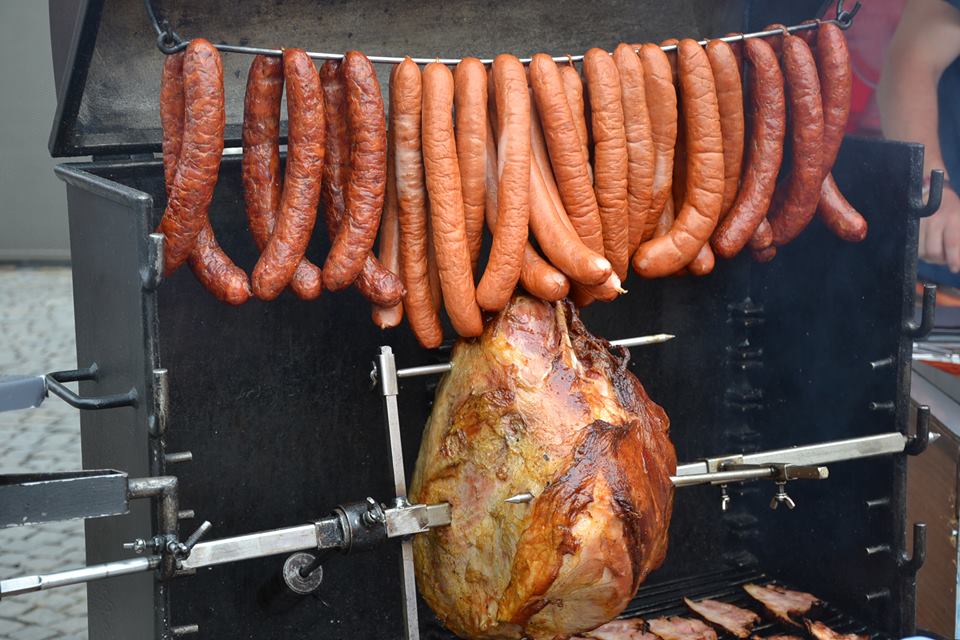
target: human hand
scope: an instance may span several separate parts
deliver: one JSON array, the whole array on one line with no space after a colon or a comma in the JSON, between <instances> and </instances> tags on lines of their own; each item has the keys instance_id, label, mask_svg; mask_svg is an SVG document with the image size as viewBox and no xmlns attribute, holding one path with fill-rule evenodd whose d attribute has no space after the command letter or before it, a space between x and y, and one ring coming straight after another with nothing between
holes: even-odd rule
<instances>
[{"instance_id":1,"label":"human hand","mask_svg":"<svg viewBox=\"0 0 960 640\"><path fill-rule=\"evenodd\" d=\"M942 194L941 206L934 215L920 220L919 250L919 257L924 260L936 264L946 264L952 273L960 273L960 198L954 190L945 185Z\"/></svg>"}]
</instances>

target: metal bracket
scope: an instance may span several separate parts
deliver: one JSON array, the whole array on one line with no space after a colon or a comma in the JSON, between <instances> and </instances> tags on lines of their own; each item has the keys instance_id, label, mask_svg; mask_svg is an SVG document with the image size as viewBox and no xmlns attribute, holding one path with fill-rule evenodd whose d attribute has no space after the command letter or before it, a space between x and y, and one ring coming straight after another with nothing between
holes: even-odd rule
<instances>
[{"instance_id":1,"label":"metal bracket","mask_svg":"<svg viewBox=\"0 0 960 640\"><path fill-rule=\"evenodd\" d=\"M136 389L132 388L124 393L90 397L81 397L62 383L91 380L96 380L99 372L98 364L94 363L88 367L72 370L52 372L46 375L47 389L72 406L82 410L98 410L128 406L133 407L137 406L138 397Z\"/></svg>"},{"instance_id":2,"label":"metal bracket","mask_svg":"<svg viewBox=\"0 0 960 640\"><path fill-rule=\"evenodd\" d=\"M911 195L910 200L910 206L914 216L919 218L928 217L934 214L940 207L942 200L942 193L944 182L944 171L940 169L935 169L931 171L930 177L929 190L927 196L927 201L923 203L922 194L922 190L920 195Z\"/></svg>"},{"instance_id":3,"label":"metal bracket","mask_svg":"<svg viewBox=\"0 0 960 640\"><path fill-rule=\"evenodd\" d=\"M905 453L914 456L921 454L925 451L930 441L930 431L929 427L930 415L930 408L926 405L921 405L917 407L916 422L916 427L914 435L908 437L908 441L904 448Z\"/></svg>"},{"instance_id":4,"label":"metal bracket","mask_svg":"<svg viewBox=\"0 0 960 640\"><path fill-rule=\"evenodd\" d=\"M908 558L905 552L900 552L897 563L902 575L915 576L925 562L926 554L926 523L914 523L913 528L913 536L912 555Z\"/></svg>"},{"instance_id":5,"label":"metal bracket","mask_svg":"<svg viewBox=\"0 0 960 640\"><path fill-rule=\"evenodd\" d=\"M928 335L933 329L935 320L936 300L937 285L926 283L923 287L921 311L921 319L919 323L910 320L905 323L904 327L904 331L906 335L914 340L922 339Z\"/></svg>"},{"instance_id":6,"label":"metal bracket","mask_svg":"<svg viewBox=\"0 0 960 640\"><path fill-rule=\"evenodd\" d=\"M164 235L160 233L150 233L147 238L147 257L141 269L141 283L143 290L150 291L156 290L162 281L163 277L164 257Z\"/></svg>"}]
</instances>

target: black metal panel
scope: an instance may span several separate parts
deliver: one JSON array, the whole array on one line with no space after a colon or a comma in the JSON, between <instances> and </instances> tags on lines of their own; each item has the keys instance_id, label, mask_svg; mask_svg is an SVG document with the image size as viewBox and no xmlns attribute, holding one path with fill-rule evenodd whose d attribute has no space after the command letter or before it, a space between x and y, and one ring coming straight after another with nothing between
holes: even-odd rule
<instances>
[{"instance_id":1,"label":"black metal panel","mask_svg":"<svg viewBox=\"0 0 960 640\"><path fill-rule=\"evenodd\" d=\"M584 2L577 0L534 0L497 4L494 11L487 2L368 0L345 2L333 0L264 0L236 1L153 0L159 17L168 19L183 38L204 37L211 41L266 46L297 46L313 50L338 52L353 49L384 55L492 55L505 51L528 55L543 49L558 54L581 53L591 46L612 48L619 42L657 41L675 35L697 37L721 34L736 29L741 22L742 0L720 3L705 0L685 0L641 6L631 0ZM156 37L141 1L119 0L84 0L74 33L49 146L53 156L130 154L161 150L157 94L163 56L155 46ZM229 53L223 57L227 108L226 145L238 147L246 76L251 57ZM66 10L52 13L51 20L71 20ZM378 69L382 86L386 90L389 68Z\"/></svg>"},{"instance_id":2,"label":"black metal panel","mask_svg":"<svg viewBox=\"0 0 960 640\"><path fill-rule=\"evenodd\" d=\"M867 240L854 246L836 239L817 219L797 241L782 249L771 264L754 267L753 295L764 304L766 321L759 333L765 363L755 382L763 390L765 408L756 421L766 449L906 429L909 389L910 342L902 327L913 314L917 224L911 201L919 192L922 167L922 146L847 138L834 169L841 189L870 222ZM896 555L904 546L904 460L899 458L832 465L829 481L796 483L789 490L800 506L792 512L766 510L769 488L747 504L765 529L764 542L756 551L767 567L866 619L873 619L889 633L908 632L914 616L912 596L901 591ZM891 595L868 604L863 596L889 588ZM888 507L869 508L866 501L883 497L891 499ZM865 547L888 544L891 551L868 556ZM895 364L874 370L869 362L892 357ZM881 403L881 409L870 410L871 403Z\"/></svg>"},{"instance_id":3,"label":"black metal panel","mask_svg":"<svg viewBox=\"0 0 960 640\"><path fill-rule=\"evenodd\" d=\"M127 510L127 475L121 472L112 470L89 470L85 471L35 474L12 474L0 476L0 527L4 527L83 518L94 518L124 514Z\"/></svg>"},{"instance_id":4,"label":"black metal panel","mask_svg":"<svg viewBox=\"0 0 960 640\"><path fill-rule=\"evenodd\" d=\"M667 331L679 337L666 345L634 349L633 369L671 416L673 438L682 459L888 431L899 426L894 415L867 411L867 402L892 400L905 391L896 366L870 373L867 363L898 352L915 226L905 212L907 196L918 184L916 146L850 141L840 159L840 182L871 217L872 230L866 243L850 246L831 237L817 223L770 266L756 267L746 257L722 264L708 277L626 282L630 293L614 304L592 306L583 315L594 332L612 338ZM382 334L368 322L369 307L353 290L305 304L286 292L278 301L231 308L215 302L185 267L159 287L159 362L171 371L167 450L191 450L195 460L167 470L181 478L182 506L214 522L217 537L309 521L340 503L370 495L388 497L390 486L380 397L370 387L368 374L379 343L393 346L400 367L446 359L444 350L430 354L418 348L405 327ZM755 483L735 499L736 510L720 517L717 489L705 487L678 490L668 560L650 584L756 556L785 576L895 633L900 580L890 557L866 561L856 553L867 542L902 547L901 463L888 460L834 466L831 480L790 486L800 506L794 513L767 511L772 485ZM319 599L290 597L278 584L282 557L213 568L173 583L171 618L175 624L197 623L213 637L366 637L400 626L396 549L389 544L365 556L331 558ZM211 215L222 246L249 272L257 256L242 213L237 157L225 160ZM402 380L400 402L408 468L412 465L436 380L420 378ZM164 201L159 162L84 165L85 169ZM131 246L156 223L160 209L152 209L149 224L113 225L108 246ZM746 336L764 348L763 370L744 369L736 351ZM894 599L884 615L858 601L872 587L889 588ZM83 336L86 352L115 349L113 333ZM869 515L863 503L875 493L894 497L893 510ZM767 395L753 403L734 393L744 378ZM86 253L107 261L103 237L88 236ZM765 308L761 315L743 306L749 292ZM104 274L101 291L133 265ZM319 234L309 252L317 259L326 251ZM109 439L85 430L85 444ZM131 601L117 596L110 614ZM76 269L104 268L82 259ZM70 211L75 219L89 214L87 208ZM78 292L78 311L90 294ZM839 530L836 514L848 515Z\"/></svg>"},{"instance_id":5,"label":"black metal panel","mask_svg":"<svg viewBox=\"0 0 960 640\"><path fill-rule=\"evenodd\" d=\"M156 449L150 442L149 426L155 419L153 373L156 363L154 344L156 317L153 292L144 289L141 265L150 264L149 220L152 201L148 195L69 166L59 166L56 174L67 183L78 363L83 367L95 362L99 365L96 379L79 382L81 396L107 395L136 389L139 400L136 406L81 412L82 461L86 469L116 468L135 478L157 474ZM163 590L148 573L88 584L88 623L91 638L123 640L152 637L155 626L152 612L163 597ZM91 564L122 558L122 543L153 534L154 528L148 501L133 502L126 516L86 521L86 561Z\"/></svg>"}]
</instances>

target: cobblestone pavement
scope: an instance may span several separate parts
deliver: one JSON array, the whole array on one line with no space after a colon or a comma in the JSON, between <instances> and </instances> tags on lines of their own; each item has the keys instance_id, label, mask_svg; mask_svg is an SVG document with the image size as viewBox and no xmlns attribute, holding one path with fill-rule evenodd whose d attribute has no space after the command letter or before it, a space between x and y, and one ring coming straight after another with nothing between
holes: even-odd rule
<instances>
[{"instance_id":1,"label":"cobblestone pavement","mask_svg":"<svg viewBox=\"0 0 960 640\"><path fill-rule=\"evenodd\" d=\"M71 274L68 268L17 269L0 267L0 373L38 373L73 368L76 363ZM40 408L0 414L0 473L25 472L43 472L80 469L79 412L52 396ZM13 597L0 601L0 640L86 639L86 590L83 584ZM84 564L83 524L80 520L0 529L0 577L7 578L19 575L48 572Z\"/></svg>"}]
</instances>

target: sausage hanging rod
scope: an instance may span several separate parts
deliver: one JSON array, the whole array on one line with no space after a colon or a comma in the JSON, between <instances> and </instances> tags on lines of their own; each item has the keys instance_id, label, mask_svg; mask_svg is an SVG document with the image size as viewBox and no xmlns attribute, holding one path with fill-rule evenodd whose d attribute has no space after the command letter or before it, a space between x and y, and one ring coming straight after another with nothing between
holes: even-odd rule
<instances>
[{"instance_id":1,"label":"sausage hanging rod","mask_svg":"<svg viewBox=\"0 0 960 640\"><path fill-rule=\"evenodd\" d=\"M167 20L159 21L153 9L152 0L144 0L147 13L157 36L156 44L159 50L166 55L180 52L188 46L190 40L184 40L172 30ZM829 20L818 20L786 27L788 34L817 28L821 23L831 23L846 31L851 25L862 4L858 0L849 12L843 9L844 0L838 0L836 13L837 17ZM272 56L281 56L283 50L222 43L214 43L215 48L222 52ZM710 39L733 43L749 39L770 37L783 34L783 29L774 29L743 34L739 34ZM457 65L462 58L420 57L411 57L412 61L418 64L426 64L437 62L447 65ZM366 55L372 63L389 64L398 64L404 61L407 57L395 56ZM307 52L309 58L321 60L339 60L343 58L343 53ZM584 55L565 55L552 57L555 62L577 62L583 60ZM676 51L677 45L665 45L660 48L667 52ZM492 64L493 58L480 58L482 64ZM520 63L528 64L533 58L520 58ZM698 41L702 47L710 41L706 39Z\"/></svg>"}]
</instances>

